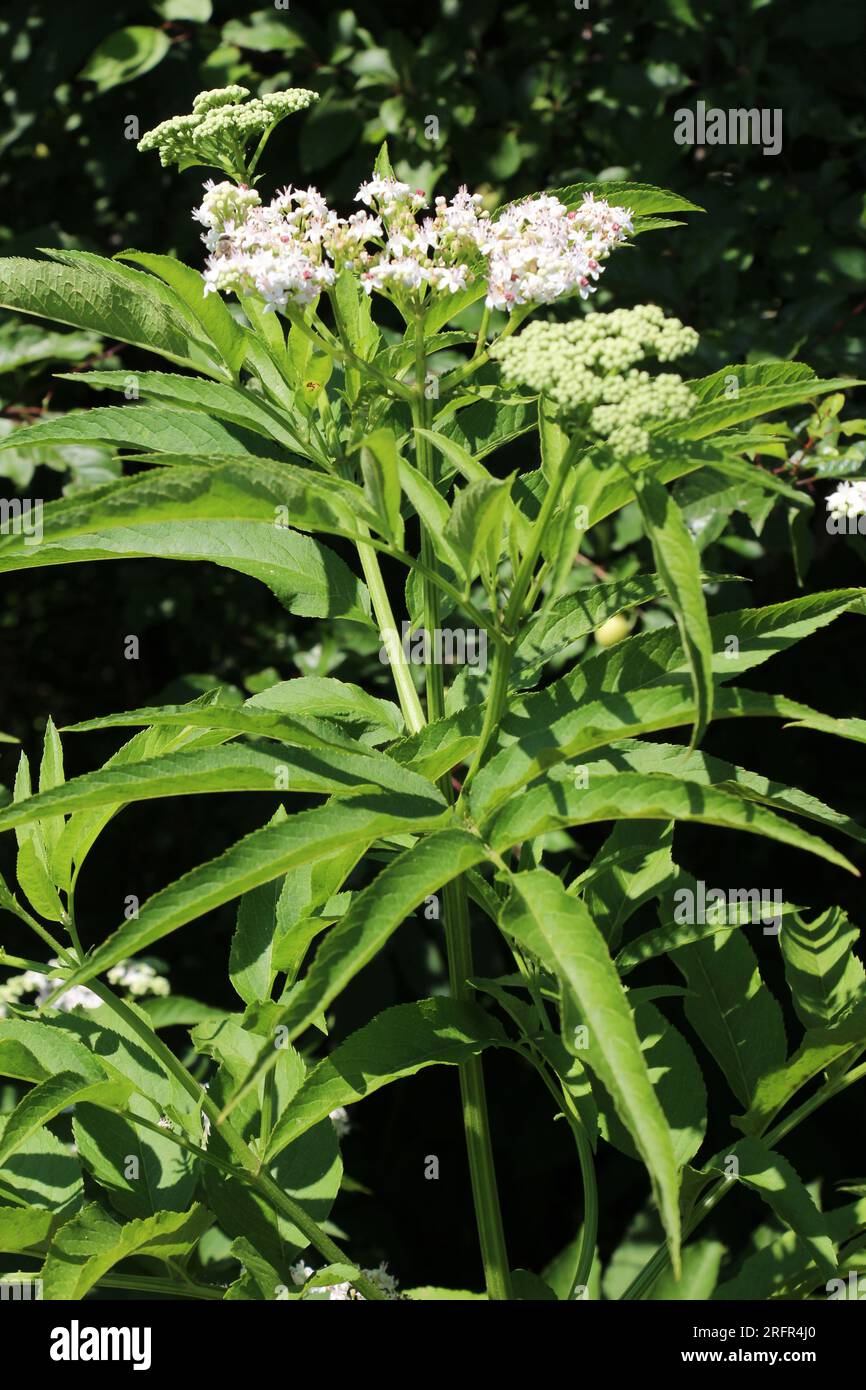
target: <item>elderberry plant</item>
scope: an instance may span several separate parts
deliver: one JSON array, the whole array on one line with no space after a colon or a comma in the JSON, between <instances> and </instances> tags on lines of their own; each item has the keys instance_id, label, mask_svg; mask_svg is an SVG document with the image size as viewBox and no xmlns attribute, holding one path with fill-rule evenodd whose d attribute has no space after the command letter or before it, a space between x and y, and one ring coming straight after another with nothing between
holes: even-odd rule
<instances>
[{"instance_id":1,"label":"elderberry plant","mask_svg":"<svg viewBox=\"0 0 866 1390\"><path fill-rule=\"evenodd\" d=\"M265 202L256 172L274 125L316 99L308 90L250 97L235 86L198 95L191 114L166 121L140 141L167 166L216 168L195 216L205 230L202 264L135 249L107 258L69 249L0 262L0 303L163 356L172 370L91 370L75 380L127 399L16 430L14 448L114 442L134 472L44 507L40 535L3 534L0 571L148 556L221 565L260 580L291 614L351 623L382 646L397 703L335 678L296 676L237 704L220 688L188 703L119 711L65 731L136 730L100 768L66 781L60 735L49 720L35 789L25 754L0 826L17 837L17 889L0 881L0 909L30 928L47 959L1 956L11 974L0 991L0 1072L17 1086L17 1105L0 1120L0 1243L7 1269L40 1270L46 1297L80 1299L98 1285L225 1299L397 1299L399 1271L362 1269L326 1229L341 1180L340 1135L363 1096L432 1064L457 1068L487 1298L643 1297L692 1280L701 1244L682 1244L740 1184L764 1197L780 1230L761 1251L733 1251L718 1292L727 1297L807 1296L845 1269L866 1225L863 1199L823 1211L779 1148L792 1128L865 1073L866 992L853 929L837 908L811 920L777 893L768 919L747 891L705 890L674 858L677 826L693 821L795 847L847 872L853 865L819 830L863 842L866 832L814 796L700 751L709 721L763 716L840 738L862 739L862 724L733 681L847 612L863 612L863 589L843 589L710 617L698 540L669 485L694 477L759 491L762 507L810 505L796 481L754 463L773 435L765 416L845 388L795 363L737 366L694 380L663 368L694 353L698 334L653 305L595 313L590 296L621 245L694 208L674 194L639 184L574 185L491 210L465 188L434 203L396 177L385 148L345 217L314 188L284 188ZM533 1070L572 1133L583 1198L546 1277L511 1266L487 1114L482 1054L490 1048ZM104 941L76 911L76 888L99 836L124 807L153 798L258 792L262 826L132 909ZM432 900L440 901L452 993L388 1008L334 1047L326 1039L327 1012L358 973ZM643 1164L662 1243L630 1285L598 1264L598 1186L609 1144ZM227 965L237 1009L175 998L151 949L176 930L206 951L208 913L237 901L237 924ZM655 560L653 571L602 582L574 582L594 528L634 503ZM413 633L441 634L446 617L484 635L491 668L448 684L434 643L417 667L396 635L399 604ZM800 1028L789 1044L778 1003L764 984L747 929L769 919ZM707 1141L706 1053L739 1108L727 1139ZM560 664L562 650L652 606L672 618ZM581 873L562 863L563 832L602 822L610 834ZM498 931L505 966L495 979L477 976L471 934L484 918ZM517 437L538 447L536 466L507 474L497 454ZM166 1044L166 1027L190 1027L191 1051ZM217 1248L225 1279L210 1277L203 1251ZM632 919L655 904L659 924L641 931ZM668 957L686 986L658 977ZM62 1138L70 1106L74 1151Z\"/></svg>"}]
</instances>

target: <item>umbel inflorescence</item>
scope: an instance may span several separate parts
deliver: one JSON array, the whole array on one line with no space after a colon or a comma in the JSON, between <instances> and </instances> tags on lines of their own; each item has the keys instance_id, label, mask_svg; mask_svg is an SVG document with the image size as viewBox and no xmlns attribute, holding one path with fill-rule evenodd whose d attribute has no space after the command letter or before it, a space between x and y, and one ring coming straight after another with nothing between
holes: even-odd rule
<instances>
[{"instance_id":1,"label":"umbel inflorescence","mask_svg":"<svg viewBox=\"0 0 866 1390\"><path fill-rule=\"evenodd\" d=\"M644 452L649 444L648 426L656 421L686 418L697 401L678 373L664 373L653 376L636 365L651 356L664 363L695 351L699 335L674 317L667 318L656 304L590 315L565 324L536 322L494 347L492 354L500 360L505 379L546 396L564 417L577 418L591 432L605 440L616 456L627 456Z\"/></svg>"},{"instance_id":2,"label":"umbel inflorescence","mask_svg":"<svg viewBox=\"0 0 866 1390\"><path fill-rule=\"evenodd\" d=\"M197 165L214 166L240 179L251 176L270 133L286 117L306 108L318 99L318 93L304 89L289 89L249 100L250 90L238 84L210 90L197 94L190 114L170 118L144 134L138 145L140 151L157 151L164 167L175 164L182 169ZM251 159L248 151L251 140L259 141Z\"/></svg>"},{"instance_id":3,"label":"umbel inflorescence","mask_svg":"<svg viewBox=\"0 0 866 1390\"><path fill-rule=\"evenodd\" d=\"M393 177L374 176L360 187L356 199L363 207L347 218L339 217L315 188L283 190L265 206L253 188L208 182L204 199L194 216L207 228L204 239L210 252L204 277L210 290L258 295L275 311L311 303L346 267L358 275L367 292L377 291L403 305L421 300L426 293L456 293L472 285L480 275L486 283L486 306L510 312L522 305L546 304L575 293L587 298L612 249L623 242L632 230L630 212L587 195L575 210L550 195L524 200L494 217L483 208L481 197L462 188L450 201L437 197L431 213L418 220L428 205L425 193Z\"/></svg>"}]
</instances>

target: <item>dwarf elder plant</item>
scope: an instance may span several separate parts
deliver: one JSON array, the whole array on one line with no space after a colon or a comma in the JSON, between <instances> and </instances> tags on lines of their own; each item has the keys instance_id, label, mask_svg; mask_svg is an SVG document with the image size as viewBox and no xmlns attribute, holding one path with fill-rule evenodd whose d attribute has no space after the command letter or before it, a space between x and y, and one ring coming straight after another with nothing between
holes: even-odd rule
<instances>
[{"instance_id":1,"label":"dwarf elder plant","mask_svg":"<svg viewBox=\"0 0 866 1390\"><path fill-rule=\"evenodd\" d=\"M764 716L840 737L862 738L862 726L735 682L768 658L864 603L862 590L831 591L709 618L699 552L668 485L700 469L795 509L810 505L798 488L749 462L768 434L761 417L852 384L818 380L805 365L736 366L694 381L668 368L694 351L698 335L653 305L591 313L592 288L623 244L693 206L658 188L625 183L562 188L490 212L466 189L434 203L396 178L384 148L351 216L338 215L314 187L261 196L256 170L275 124L315 100L306 90L253 98L238 86L208 93L141 140L168 165L216 168L195 216L204 228L204 267L148 250L107 258L67 249L0 263L1 303L163 356L168 371L90 371L74 379L123 400L16 430L14 446L113 442L138 471L45 507L40 540L11 530L0 539L0 570L149 556L216 563L261 580L291 614L354 622L381 643L396 703L334 678L296 677L235 703L219 688L187 704L135 709L88 721L72 730L137 729L102 768L65 781L60 736L49 720L36 788L24 756L0 828L17 835L17 890L0 882L0 908L29 926L51 960L5 956L0 1072L23 1087L0 1132L0 1232L7 1268L41 1269L46 1298L82 1298L95 1284L225 1298L395 1297L393 1276L359 1268L325 1229L342 1174L335 1114L389 1083L441 1062L456 1065L488 1298L551 1297L551 1286L510 1265L487 1118L482 1053L496 1047L533 1069L572 1132L583 1197L566 1271L551 1277L557 1297L598 1296L596 1157L612 1144L644 1166L664 1243L621 1297L641 1297L690 1272L681 1243L740 1184L763 1194L781 1228L767 1258L746 1260L729 1296L806 1295L835 1276L866 1223L862 1199L824 1214L777 1146L798 1123L866 1071L866 993L851 926L835 908L809 922L784 900L771 915L801 1033L788 1044L778 1003L765 987L745 929L757 920L748 901L723 915L679 910L699 886L674 860L674 827L685 820L765 837L853 871L820 830L864 840L864 832L817 798L700 751L709 720ZM76 884L104 827L134 801L237 791L262 793L262 827L153 895L102 942L75 915ZM451 995L399 1004L329 1049L324 1020L345 987L427 902L441 903ZM208 913L239 899L228 972L240 1002L235 1013L173 1001L143 953L183 928L206 950ZM574 587L579 548L593 527L635 501L655 560L653 572ZM551 663L588 633L659 599L674 619L551 671ZM726 1147L706 1146L706 1088L689 1036L713 1059L736 1113ZM435 640L445 622L483 639L490 663L447 684ZM564 829L609 822L609 838L582 873L557 870ZM213 1225L232 1243L229 1287L194 1280L188 1268ZM470 933L483 917L498 929L511 966L495 979L476 976ZM536 466L504 477L496 452L520 436L537 444ZM172 1023L192 1024L192 1052L179 1057L160 1035ZM669 955L685 984L654 983L653 967ZM55 1121L72 1106L75 1152L63 1147ZM658 927L635 934L631 917L657 902ZM161 1279L125 1262L140 1255L165 1262ZM449 325L483 300L477 332ZM678 1028L658 1008L659 996L680 1010ZM380 556L406 588L385 587Z\"/></svg>"}]
</instances>

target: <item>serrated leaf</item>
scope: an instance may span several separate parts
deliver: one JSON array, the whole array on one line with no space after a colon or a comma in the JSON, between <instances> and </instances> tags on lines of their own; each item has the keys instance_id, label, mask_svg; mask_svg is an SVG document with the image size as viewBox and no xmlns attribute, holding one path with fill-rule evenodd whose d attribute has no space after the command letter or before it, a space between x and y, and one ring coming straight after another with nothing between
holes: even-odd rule
<instances>
[{"instance_id":1,"label":"serrated leaf","mask_svg":"<svg viewBox=\"0 0 866 1390\"><path fill-rule=\"evenodd\" d=\"M678 1164L669 1128L651 1082L629 1004L605 944L583 905L566 893L559 879L544 869L511 875L512 891L501 918L501 927L540 958L545 967L557 975L579 1018L588 1027L588 1046L581 1056L602 1081L649 1172L668 1239L674 1266L678 1267L680 1238Z\"/></svg>"},{"instance_id":2,"label":"serrated leaf","mask_svg":"<svg viewBox=\"0 0 866 1390\"><path fill-rule=\"evenodd\" d=\"M444 1063L459 1064L489 1047L504 1044L506 1038L498 1022L472 1003L445 998L436 998L390 1007L335 1048L331 1055L311 1070L273 1131L267 1152L269 1161L337 1108L353 1104L389 1083L413 1075L425 1066Z\"/></svg>"},{"instance_id":3,"label":"serrated leaf","mask_svg":"<svg viewBox=\"0 0 866 1390\"><path fill-rule=\"evenodd\" d=\"M832 907L808 923L797 915L786 921L780 934L780 942L787 980L798 1017L807 1029L826 1027L853 1005L866 1000L866 972L852 949L860 934L840 908Z\"/></svg>"},{"instance_id":4,"label":"serrated leaf","mask_svg":"<svg viewBox=\"0 0 866 1390\"><path fill-rule=\"evenodd\" d=\"M44 1298L54 1301L80 1300L120 1261L134 1255L144 1255L165 1261L189 1255L214 1218L203 1206L195 1206L185 1213L161 1212L151 1217L120 1224L95 1203L91 1203L61 1227L52 1240L45 1262L40 1272L44 1287Z\"/></svg>"}]
</instances>

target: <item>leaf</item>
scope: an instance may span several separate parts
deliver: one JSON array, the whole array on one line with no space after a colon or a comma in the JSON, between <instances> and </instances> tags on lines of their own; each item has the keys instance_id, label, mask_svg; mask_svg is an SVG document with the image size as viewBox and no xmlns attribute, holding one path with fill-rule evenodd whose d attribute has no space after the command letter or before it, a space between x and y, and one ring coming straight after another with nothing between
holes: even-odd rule
<instances>
[{"instance_id":1,"label":"leaf","mask_svg":"<svg viewBox=\"0 0 866 1390\"><path fill-rule=\"evenodd\" d=\"M44 1247L57 1223L56 1215L47 1210L36 1207L0 1207L0 1254L28 1252L32 1252Z\"/></svg>"},{"instance_id":2,"label":"leaf","mask_svg":"<svg viewBox=\"0 0 866 1390\"><path fill-rule=\"evenodd\" d=\"M148 26L134 25L116 31L100 42L79 74L80 78L94 82L100 94L120 85L134 80L154 67L165 57L170 47L169 36L162 30Z\"/></svg>"},{"instance_id":3,"label":"leaf","mask_svg":"<svg viewBox=\"0 0 866 1390\"><path fill-rule=\"evenodd\" d=\"M712 639L702 586L699 554L688 532L678 507L666 489L652 479L643 478L636 485L636 496L652 547L656 565L674 608L683 648L687 656L695 694L696 716L691 746L698 744L712 716L713 698L712 657Z\"/></svg>"},{"instance_id":4,"label":"leaf","mask_svg":"<svg viewBox=\"0 0 866 1390\"><path fill-rule=\"evenodd\" d=\"M776 1298L790 1288L796 1280L815 1274L817 1267L808 1249L792 1230L788 1231L746 1258L735 1275L717 1287L712 1296L715 1301L766 1301ZM824 1219L831 1238L838 1247L861 1234L866 1222L866 1201L862 1200L825 1213Z\"/></svg>"},{"instance_id":5,"label":"leaf","mask_svg":"<svg viewBox=\"0 0 866 1390\"><path fill-rule=\"evenodd\" d=\"M203 1206L194 1206L187 1213L161 1212L151 1217L120 1224L95 1203L90 1203L61 1227L52 1240L45 1262L40 1272L44 1287L44 1298L54 1301L76 1301L81 1299L119 1262L134 1255L144 1255L165 1261L188 1256L213 1220L211 1213Z\"/></svg>"},{"instance_id":6,"label":"leaf","mask_svg":"<svg viewBox=\"0 0 866 1390\"><path fill-rule=\"evenodd\" d=\"M60 1072L71 1072L95 1083L105 1080L106 1072L87 1049L73 1037L65 1035L49 1024L30 1019L2 1018L0 1022L0 1075L36 1083L47 1080Z\"/></svg>"},{"instance_id":7,"label":"leaf","mask_svg":"<svg viewBox=\"0 0 866 1390\"><path fill-rule=\"evenodd\" d=\"M512 685L518 688L534 684L545 664L613 616L631 607L650 602L665 592L664 582L659 574L633 576L624 580L586 586L560 599L547 610L535 613L523 627L515 646L515 662L518 672L512 679Z\"/></svg>"},{"instance_id":8,"label":"leaf","mask_svg":"<svg viewBox=\"0 0 866 1390\"><path fill-rule=\"evenodd\" d=\"M856 379L840 378L823 380L806 376L777 384L746 387L728 396L715 396L695 408L685 420L673 422L663 426L654 433L658 440L700 440L716 434L732 426L793 405L797 405L828 393L853 388L859 384Z\"/></svg>"},{"instance_id":9,"label":"leaf","mask_svg":"<svg viewBox=\"0 0 866 1390\"><path fill-rule=\"evenodd\" d=\"M309 617L341 617L369 624L369 597L365 588L336 554L315 540L275 525L273 520L209 520L206 515L188 520L134 521L125 526L116 514L111 525L90 533L63 535L52 541L50 529L39 547L25 547L12 537L0 542L0 572L55 564L78 563L91 560L150 557L179 560L206 560L262 581L288 610Z\"/></svg>"},{"instance_id":10,"label":"leaf","mask_svg":"<svg viewBox=\"0 0 866 1390\"><path fill-rule=\"evenodd\" d=\"M137 919L126 922L69 976L68 985L85 982L128 956L136 954L188 922L297 866L327 857L351 846L356 848L358 859L376 839L395 832L433 828L443 811L432 788L428 800L393 794L366 794L358 800L327 805L291 816L285 823L252 832L215 859L194 869L146 901Z\"/></svg>"},{"instance_id":11,"label":"leaf","mask_svg":"<svg viewBox=\"0 0 866 1390\"><path fill-rule=\"evenodd\" d=\"M299 441L297 433L285 415L253 392L225 383L177 373L94 370L76 373L57 373L58 377L93 388L119 391L137 401L142 396L181 414L191 413L195 417L191 424L203 424L210 433L210 418L226 421L236 428L215 435L213 448L194 437L179 448L171 437L161 442L168 446L158 451L173 456L177 451L185 462L191 459L201 463L232 456L246 457L250 449L240 450L239 441L248 440L250 431L270 439L270 452L275 453L282 447L303 455L307 452ZM153 435L144 435L131 441L132 446L144 449L154 448ZM115 411L114 419L120 428L133 417L118 418L117 407L107 407ZM265 451L257 444L254 451L260 455ZM120 408L138 410L138 405ZM86 417L72 416L86 422Z\"/></svg>"},{"instance_id":12,"label":"leaf","mask_svg":"<svg viewBox=\"0 0 866 1390\"><path fill-rule=\"evenodd\" d=\"M136 1125L134 1117L143 1117L155 1126L161 1118L160 1108L151 1101L139 1095L130 1097L124 1106L125 1114L119 1114L83 1101L76 1102L73 1126L76 1149L87 1170L107 1193L114 1207L126 1217L137 1218L150 1216L161 1210L185 1211L191 1203L198 1180L198 1161L171 1138Z\"/></svg>"},{"instance_id":13,"label":"leaf","mask_svg":"<svg viewBox=\"0 0 866 1390\"><path fill-rule=\"evenodd\" d=\"M567 894L559 879L544 869L511 875L511 893L501 918L501 927L540 958L544 966L558 976L564 993L572 1002L580 1021L587 1026L589 1039L585 1055L587 1065L597 1074L609 1093L620 1117L648 1169L676 1269L679 1263L680 1229L678 1202L679 1185L678 1166L671 1133L654 1091L629 1004L603 939L582 904Z\"/></svg>"},{"instance_id":14,"label":"leaf","mask_svg":"<svg viewBox=\"0 0 866 1390\"><path fill-rule=\"evenodd\" d=\"M590 915L613 950L618 945L625 924L640 907L667 887L677 874L672 859L673 825L660 827L653 823L620 821L616 825L584 875L569 886L569 893L576 894L579 890Z\"/></svg>"},{"instance_id":15,"label":"leaf","mask_svg":"<svg viewBox=\"0 0 866 1390\"><path fill-rule=\"evenodd\" d=\"M678 195L652 185L613 180L604 181L578 183L550 191L548 195L556 197L570 209L579 207L586 193L592 193L596 198L604 199L613 206L623 206L640 216L672 212L704 211L703 209Z\"/></svg>"},{"instance_id":16,"label":"leaf","mask_svg":"<svg viewBox=\"0 0 866 1390\"><path fill-rule=\"evenodd\" d=\"M272 1133L266 1156L268 1162L337 1108L351 1104L392 1082L414 1074L425 1066L442 1063L459 1064L492 1045L503 1045L506 1039L499 1023L476 1005L441 997L390 1007L335 1048L332 1054L311 1070Z\"/></svg>"},{"instance_id":17,"label":"leaf","mask_svg":"<svg viewBox=\"0 0 866 1390\"><path fill-rule=\"evenodd\" d=\"M41 447L46 444L103 443L109 442L142 449L196 456L218 455L244 457L267 452L257 436L242 428L222 424L201 412L135 404L124 406L97 407L45 421L20 429L0 439L0 451L6 448ZM206 395L207 383L201 383Z\"/></svg>"},{"instance_id":18,"label":"leaf","mask_svg":"<svg viewBox=\"0 0 866 1390\"><path fill-rule=\"evenodd\" d=\"M105 1074L97 1081L73 1072L59 1072L36 1085L28 1091L9 1116L0 1143L0 1168L41 1128L68 1107L80 1101L88 1101L105 1106L122 1106L132 1090L131 1084L118 1079L109 1079Z\"/></svg>"},{"instance_id":19,"label":"leaf","mask_svg":"<svg viewBox=\"0 0 866 1390\"><path fill-rule=\"evenodd\" d=\"M469 483L465 488L456 491L451 512L443 535L460 559L466 583L470 583L479 567L486 582L490 585L499 562L504 524L509 500L510 482L492 479Z\"/></svg>"},{"instance_id":20,"label":"leaf","mask_svg":"<svg viewBox=\"0 0 866 1390\"><path fill-rule=\"evenodd\" d=\"M634 1006L633 1017L651 1083L668 1125L678 1167L688 1163L701 1147L707 1127L707 1094L700 1068L691 1048L683 1036L651 1002L643 1001ZM593 1093L599 1108L599 1128L602 1136L626 1154L637 1158L637 1152L627 1130L612 1107L610 1097L597 1081L593 1086Z\"/></svg>"},{"instance_id":21,"label":"leaf","mask_svg":"<svg viewBox=\"0 0 866 1390\"><path fill-rule=\"evenodd\" d=\"M258 791L275 795L282 792L346 793L365 786L385 787L413 798L435 800L436 793L427 780L393 762L388 756L370 749L349 753L278 746L266 751L233 744L216 748L184 748L156 758L87 773L52 790L0 811L0 831L60 813L87 811L106 806L118 806L155 798L213 792Z\"/></svg>"},{"instance_id":22,"label":"leaf","mask_svg":"<svg viewBox=\"0 0 866 1390\"><path fill-rule=\"evenodd\" d=\"M80 1162L77 1156L49 1130L42 1128L30 1136L17 1150L0 1171L0 1195L29 1202L35 1207L65 1217L78 1209L83 1201L83 1182ZM0 1141L9 1118L0 1115ZM0 1207L0 1222L6 1211L6 1207Z\"/></svg>"},{"instance_id":23,"label":"leaf","mask_svg":"<svg viewBox=\"0 0 866 1390\"><path fill-rule=\"evenodd\" d=\"M762 980L755 954L743 935L734 932L721 936L717 935L672 951L672 960L683 976L690 991L685 1001L685 1012L690 1023L721 1069L738 1100L748 1105L761 1078L784 1062L787 1051L784 1025L779 1005Z\"/></svg>"},{"instance_id":24,"label":"leaf","mask_svg":"<svg viewBox=\"0 0 866 1390\"><path fill-rule=\"evenodd\" d=\"M761 1135L772 1120L800 1089L820 1073L832 1068L835 1073L852 1064L866 1049L866 1011L859 1006L829 1028L808 1030L796 1052L760 1077L746 1114L732 1119L737 1128L748 1134Z\"/></svg>"},{"instance_id":25,"label":"leaf","mask_svg":"<svg viewBox=\"0 0 866 1390\"><path fill-rule=\"evenodd\" d=\"M786 976L798 1017L807 1029L826 1027L853 1005L866 1000L866 971L852 950L859 937L859 930L850 924L845 913L839 907L832 907L807 924L799 915L784 923L780 938Z\"/></svg>"},{"instance_id":26,"label":"leaf","mask_svg":"<svg viewBox=\"0 0 866 1390\"><path fill-rule=\"evenodd\" d=\"M242 328L233 317L224 300L219 294L206 294L202 274L171 256L128 250L117 254L116 259L139 265L152 272L172 289L189 312L192 319L203 331L216 348L231 373L236 376L243 364L246 354L246 342Z\"/></svg>"},{"instance_id":27,"label":"leaf","mask_svg":"<svg viewBox=\"0 0 866 1390\"><path fill-rule=\"evenodd\" d=\"M557 768L543 784L535 785L481 826L491 848L501 853L513 845L557 829L599 821L638 819L695 821L748 832L793 845L856 873L849 861L825 843L763 807L720 788L701 785L662 774L621 773L617 776L589 776L587 786L577 786L567 772Z\"/></svg>"},{"instance_id":28,"label":"leaf","mask_svg":"<svg viewBox=\"0 0 866 1390\"><path fill-rule=\"evenodd\" d=\"M781 1155L767 1148L756 1139L747 1138L738 1141L724 1157L737 1159L736 1180L757 1191L781 1220L792 1229L808 1250L812 1258L825 1276L832 1275L837 1266L835 1248L825 1219L790 1163ZM727 1173L730 1165L724 1167L717 1157L713 1165L720 1172Z\"/></svg>"},{"instance_id":29,"label":"leaf","mask_svg":"<svg viewBox=\"0 0 866 1390\"><path fill-rule=\"evenodd\" d=\"M366 436L361 445L361 467L365 493L372 508L384 521L386 527L381 533L399 548L403 545L403 521L401 513L400 458L395 437L392 430L381 428Z\"/></svg>"},{"instance_id":30,"label":"leaf","mask_svg":"<svg viewBox=\"0 0 866 1390\"><path fill-rule=\"evenodd\" d=\"M269 1019L270 1027L282 1029L287 1042L292 1042L327 1009L365 965L369 963L410 913L446 883L484 859L484 846L478 837L456 828L433 832L393 859L369 886L356 895L348 912L327 935L305 976L292 990L284 1007ZM263 1072L276 1065L276 1048L264 1047L254 1067L244 1079L241 1091L245 1092Z\"/></svg>"},{"instance_id":31,"label":"leaf","mask_svg":"<svg viewBox=\"0 0 866 1390\"><path fill-rule=\"evenodd\" d=\"M70 265L16 258L2 258L0 262L0 306L95 332L152 351L180 365L195 368L199 365L194 346L182 317L155 293L147 292L146 283L149 277L142 275L144 289L112 278L96 265L86 262Z\"/></svg>"}]
</instances>

